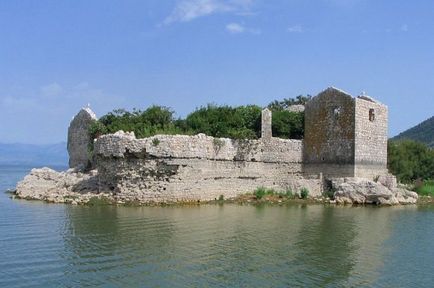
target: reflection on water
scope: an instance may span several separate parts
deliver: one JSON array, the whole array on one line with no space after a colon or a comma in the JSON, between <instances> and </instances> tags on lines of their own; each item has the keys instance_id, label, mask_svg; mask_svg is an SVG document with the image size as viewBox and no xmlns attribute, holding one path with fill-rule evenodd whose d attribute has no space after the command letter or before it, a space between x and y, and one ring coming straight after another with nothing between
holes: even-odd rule
<instances>
[{"instance_id":1,"label":"reflection on water","mask_svg":"<svg viewBox=\"0 0 434 288\"><path fill-rule=\"evenodd\" d=\"M0 195L0 287L26 287L30 286L51 287L104 286L115 287L136 286L159 287L228 287L288 287L306 286L327 287L398 287L403 286L430 287L434 255L432 244L434 237L434 208L398 207L386 208L364 207L330 207L319 205L261 206L215 205L191 207L84 207L64 205L51 205L35 202L10 200L4 195ZM0 183L6 183L4 172L0 177Z\"/></svg>"}]
</instances>

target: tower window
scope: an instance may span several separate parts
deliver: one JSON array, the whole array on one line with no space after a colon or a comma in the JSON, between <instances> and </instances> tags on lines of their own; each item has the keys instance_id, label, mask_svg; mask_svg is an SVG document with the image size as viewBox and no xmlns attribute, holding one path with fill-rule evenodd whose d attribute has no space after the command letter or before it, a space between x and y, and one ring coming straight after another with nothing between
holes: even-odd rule
<instances>
[{"instance_id":1,"label":"tower window","mask_svg":"<svg viewBox=\"0 0 434 288\"><path fill-rule=\"evenodd\" d=\"M373 109L369 109L369 121L373 122L374 120L375 122L375 110Z\"/></svg>"}]
</instances>

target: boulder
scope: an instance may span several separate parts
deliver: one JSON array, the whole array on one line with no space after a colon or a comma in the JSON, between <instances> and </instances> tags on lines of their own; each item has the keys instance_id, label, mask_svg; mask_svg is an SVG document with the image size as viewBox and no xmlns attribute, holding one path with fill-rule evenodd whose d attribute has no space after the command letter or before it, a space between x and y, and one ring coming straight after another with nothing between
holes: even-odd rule
<instances>
[{"instance_id":1,"label":"boulder","mask_svg":"<svg viewBox=\"0 0 434 288\"><path fill-rule=\"evenodd\" d=\"M332 185L336 190L334 197L338 204L368 204L387 205L410 204L415 204L419 196L415 193L402 188L398 188L394 187L390 189L378 182L371 181L366 179L354 178L340 178L332 180Z\"/></svg>"},{"instance_id":2,"label":"boulder","mask_svg":"<svg viewBox=\"0 0 434 288\"><path fill-rule=\"evenodd\" d=\"M76 199L84 198L88 199L99 192L96 169L87 173L83 173L74 169L70 169L65 172L59 172L46 167L38 169L32 169L31 171L22 181L18 182L15 193L18 198L40 200L51 202L62 203L68 202L68 198L72 201Z\"/></svg>"}]
</instances>

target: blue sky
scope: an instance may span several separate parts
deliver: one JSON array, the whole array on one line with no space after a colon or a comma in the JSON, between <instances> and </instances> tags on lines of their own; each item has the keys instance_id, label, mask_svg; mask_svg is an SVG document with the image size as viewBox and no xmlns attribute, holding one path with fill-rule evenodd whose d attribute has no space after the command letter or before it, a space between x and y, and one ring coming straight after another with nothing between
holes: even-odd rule
<instances>
[{"instance_id":1,"label":"blue sky","mask_svg":"<svg viewBox=\"0 0 434 288\"><path fill-rule=\"evenodd\" d=\"M389 106L389 134L392 136L434 115L434 1L326 0L184 0L61 1L55 0L14 1L0 0L0 142L52 143L66 140L67 127L73 115L88 102L97 114L101 115L116 108L145 108L153 103L172 107L182 117L197 107L209 103L236 105L247 104L265 105L273 100L305 94L316 94L329 86L336 86L356 96L363 91Z\"/></svg>"}]
</instances>

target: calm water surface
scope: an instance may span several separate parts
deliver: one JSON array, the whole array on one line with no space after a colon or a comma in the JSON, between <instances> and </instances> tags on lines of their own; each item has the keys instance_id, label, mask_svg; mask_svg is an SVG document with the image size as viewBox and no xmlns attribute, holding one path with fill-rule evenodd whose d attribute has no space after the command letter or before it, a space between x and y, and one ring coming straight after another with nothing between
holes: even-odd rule
<instances>
[{"instance_id":1,"label":"calm water surface","mask_svg":"<svg viewBox=\"0 0 434 288\"><path fill-rule=\"evenodd\" d=\"M197 287L434 287L434 207L394 207L386 208L364 207L360 208L292 205L279 207L263 207L228 205L206 205L198 207L83 207L49 204L33 201L11 200L7 194L0 193L0 287ZM11 187L29 171L25 168L0 167L0 191Z\"/></svg>"}]
</instances>

